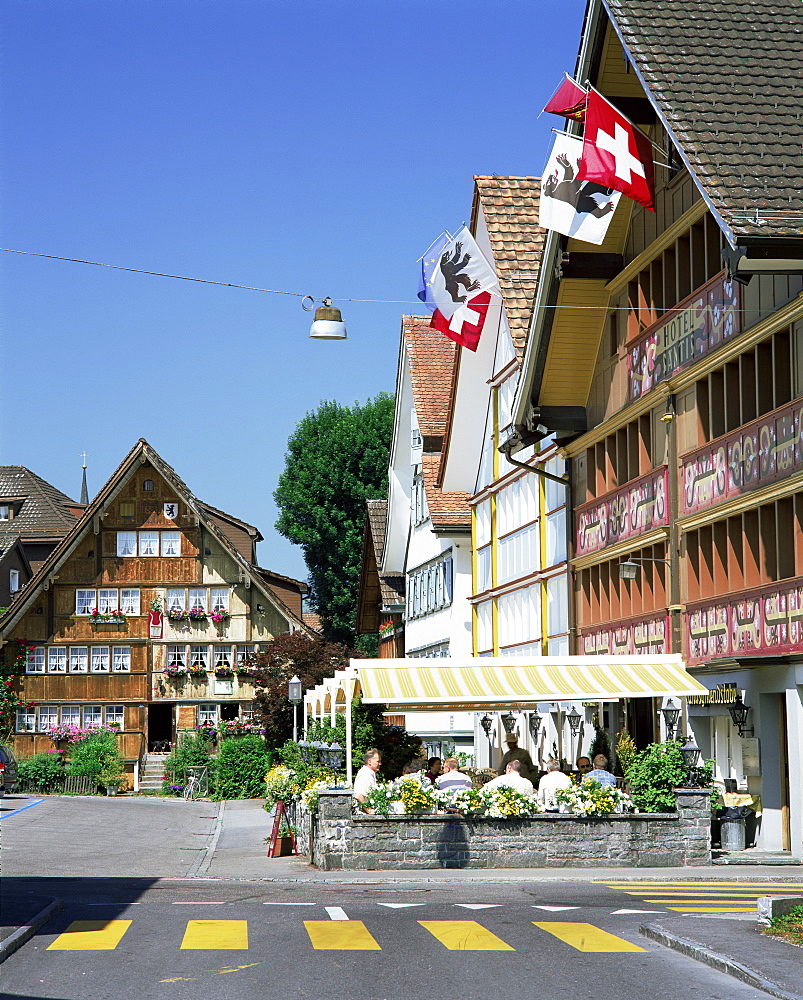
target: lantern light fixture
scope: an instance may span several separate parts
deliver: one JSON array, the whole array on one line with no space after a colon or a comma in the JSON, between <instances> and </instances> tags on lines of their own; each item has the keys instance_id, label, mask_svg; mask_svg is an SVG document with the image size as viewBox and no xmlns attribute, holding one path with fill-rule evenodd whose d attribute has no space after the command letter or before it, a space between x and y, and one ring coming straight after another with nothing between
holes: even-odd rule
<instances>
[{"instance_id":1,"label":"lantern light fixture","mask_svg":"<svg viewBox=\"0 0 803 1000\"><path fill-rule=\"evenodd\" d=\"M542 717L537 711L530 713L528 722L530 734L534 742L537 741L540 732Z\"/></svg>"},{"instance_id":2,"label":"lantern light fixture","mask_svg":"<svg viewBox=\"0 0 803 1000\"><path fill-rule=\"evenodd\" d=\"M340 310L332 305L332 299L326 296L322 305L317 308L315 312L309 335L310 339L335 340L343 340L347 339L346 327Z\"/></svg>"},{"instance_id":3,"label":"lantern light fixture","mask_svg":"<svg viewBox=\"0 0 803 1000\"><path fill-rule=\"evenodd\" d=\"M745 704L742 699L741 693L737 693L735 700L728 708L729 713L735 726L737 727L739 737L744 738L745 733L749 732L751 736L754 734L754 727L746 727L746 723L750 707Z\"/></svg>"},{"instance_id":4,"label":"lantern light fixture","mask_svg":"<svg viewBox=\"0 0 803 1000\"><path fill-rule=\"evenodd\" d=\"M576 707L573 706L571 711L567 716L567 720L569 724L572 737L577 736L582 722L582 717L577 711Z\"/></svg>"},{"instance_id":5,"label":"lantern light fixture","mask_svg":"<svg viewBox=\"0 0 803 1000\"><path fill-rule=\"evenodd\" d=\"M486 735L489 740L491 739L491 730L493 722L492 718L487 714L486 714L480 719L480 723Z\"/></svg>"},{"instance_id":6,"label":"lantern light fixture","mask_svg":"<svg viewBox=\"0 0 803 1000\"><path fill-rule=\"evenodd\" d=\"M501 715L501 720L506 733L511 733L514 731L516 724L516 716L511 712Z\"/></svg>"},{"instance_id":7,"label":"lantern light fixture","mask_svg":"<svg viewBox=\"0 0 803 1000\"><path fill-rule=\"evenodd\" d=\"M688 770L688 787L694 788L699 786L695 771L700 757L700 750L696 743L693 734L689 734L681 750L684 762Z\"/></svg>"},{"instance_id":8,"label":"lantern light fixture","mask_svg":"<svg viewBox=\"0 0 803 1000\"><path fill-rule=\"evenodd\" d=\"M670 741L674 739L675 729L678 723L680 714L680 708L674 704L671 697L666 705L660 710L663 716L667 735L667 740Z\"/></svg>"}]
</instances>

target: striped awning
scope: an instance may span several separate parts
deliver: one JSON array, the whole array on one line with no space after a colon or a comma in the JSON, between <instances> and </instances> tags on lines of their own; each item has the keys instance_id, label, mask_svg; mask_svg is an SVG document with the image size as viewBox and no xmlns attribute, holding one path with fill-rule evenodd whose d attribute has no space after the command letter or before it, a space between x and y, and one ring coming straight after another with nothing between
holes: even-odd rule
<instances>
[{"instance_id":1,"label":"striped awning","mask_svg":"<svg viewBox=\"0 0 803 1000\"><path fill-rule=\"evenodd\" d=\"M531 659L458 658L351 660L351 670L359 680L363 702L385 704L391 709L415 711L473 710L523 708L541 703L573 701L606 701L638 697L684 696L707 693L707 689L686 672L680 655L642 656L547 657Z\"/></svg>"}]
</instances>

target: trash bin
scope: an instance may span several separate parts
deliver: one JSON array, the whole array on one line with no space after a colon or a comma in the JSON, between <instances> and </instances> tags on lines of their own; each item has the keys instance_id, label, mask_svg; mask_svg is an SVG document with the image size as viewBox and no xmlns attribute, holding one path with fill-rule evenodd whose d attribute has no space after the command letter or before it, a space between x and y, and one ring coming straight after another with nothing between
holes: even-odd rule
<instances>
[{"instance_id":1,"label":"trash bin","mask_svg":"<svg viewBox=\"0 0 803 1000\"><path fill-rule=\"evenodd\" d=\"M737 807L727 807L720 810L718 814L721 826L721 850L726 851L741 851L745 849L746 843L746 817L753 812L749 807L739 806Z\"/></svg>"}]
</instances>

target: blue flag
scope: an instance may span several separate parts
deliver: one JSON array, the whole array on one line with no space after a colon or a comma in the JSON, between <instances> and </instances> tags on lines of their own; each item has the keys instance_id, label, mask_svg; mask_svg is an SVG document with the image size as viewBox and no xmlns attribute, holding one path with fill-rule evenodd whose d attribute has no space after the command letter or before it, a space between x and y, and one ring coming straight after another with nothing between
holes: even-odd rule
<instances>
[{"instance_id":1,"label":"blue flag","mask_svg":"<svg viewBox=\"0 0 803 1000\"><path fill-rule=\"evenodd\" d=\"M421 260L421 269L419 277L419 287L417 296L424 304L430 312L434 312L437 307L432 288L433 275L439 264L441 256L445 248L451 241L451 237L444 232L432 243Z\"/></svg>"}]
</instances>

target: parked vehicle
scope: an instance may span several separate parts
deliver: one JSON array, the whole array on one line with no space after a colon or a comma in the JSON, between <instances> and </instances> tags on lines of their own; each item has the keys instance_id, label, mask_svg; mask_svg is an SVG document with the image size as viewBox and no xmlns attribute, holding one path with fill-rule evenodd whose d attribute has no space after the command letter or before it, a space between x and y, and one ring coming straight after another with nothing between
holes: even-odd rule
<instances>
[{"instance_id":1,"label":"parked vehicle","mask_svg":"<svg viewBox=\"0 0 803 1000\"><path fill-rule=\"evenodd\" d=\"M18 780L16 759L10 749L0 743L0 794L7 792L12 792L16 789Z\"/></svg>"}]
</instances>

